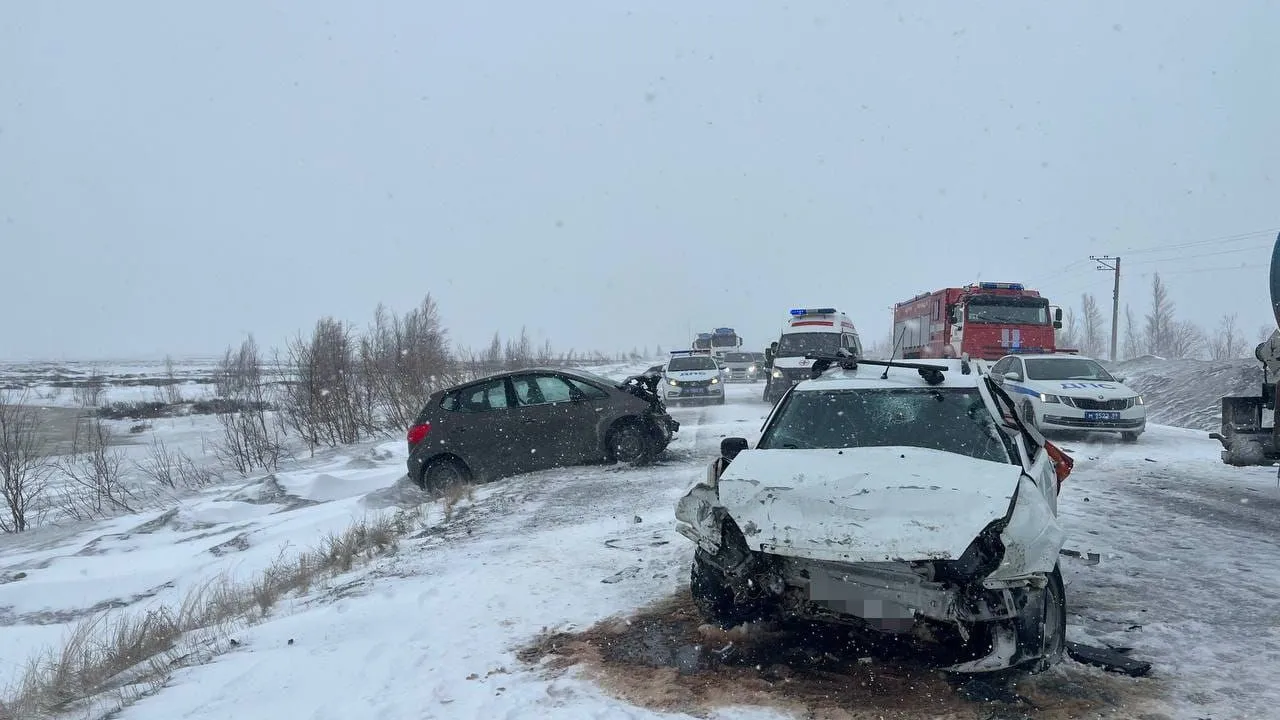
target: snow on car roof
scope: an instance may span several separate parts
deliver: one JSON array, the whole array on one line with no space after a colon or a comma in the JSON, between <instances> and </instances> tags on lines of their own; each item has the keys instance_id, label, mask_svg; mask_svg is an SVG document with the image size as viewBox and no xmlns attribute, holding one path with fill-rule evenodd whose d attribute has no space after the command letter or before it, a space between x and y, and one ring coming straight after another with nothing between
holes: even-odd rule
<instances>
[{"instance_id":1,"label":"snow on car roof","mask_svg":"<svg viewBox=\"0 0 1280 720\"><path fill-rule=\"evenodd\" d=\"M796 392L859 389L890 388L973 388L978 386L984 370L982 366L971 361L969 374L963 374L960 359L928 359L901 361L945 367L944 381L937 385L929 385L915 368L889 367L887 379L881 379L886 367L877 365L859 364L856 370L844 370L837 367L828 371L818 378L804 380L795 387Z\"/></svg>"}]
</instances>

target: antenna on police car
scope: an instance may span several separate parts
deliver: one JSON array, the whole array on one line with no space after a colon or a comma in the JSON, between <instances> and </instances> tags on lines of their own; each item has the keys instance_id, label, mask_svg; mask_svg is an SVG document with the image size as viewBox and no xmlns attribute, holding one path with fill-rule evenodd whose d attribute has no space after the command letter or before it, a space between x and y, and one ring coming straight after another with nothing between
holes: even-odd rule
<instances>
[{"instance_id":1,"label":"antenna on police car","mask_svg":"<svg viewBox=\"0 0 1280 720\"><path fill-rule=\"evenodd\" d=\"M890 364L894 361L899 344L904 337L906 328L904 326L901 333L900 332L897 339L896 339L891 351L891 355L889 359ZM889 366L887 364L880 379L887 379Z\"/></svg>"}]
</instances>

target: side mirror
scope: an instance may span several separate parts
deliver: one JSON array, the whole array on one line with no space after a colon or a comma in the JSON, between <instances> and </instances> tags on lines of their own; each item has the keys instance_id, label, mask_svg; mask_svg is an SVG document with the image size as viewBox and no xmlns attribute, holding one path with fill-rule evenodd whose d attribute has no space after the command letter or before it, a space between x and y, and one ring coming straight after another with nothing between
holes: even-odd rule
<instances>
[{"instance_id":1,"label":"side mirror","mask_svg":"<svg viewBox=\"0 0 1280 720\"><path fill-rule=\"evenodd\" d=\"M1054 329L1060 329L1063 327L1063 323L1059 320L1055 320L1052 325Z\"/></svg>"},{"instance_id":2,"label":"side mirror","mask_svg":"<svg viewBox=\"0 0 1280 720\"><path fill-rule=\"evenodd\" d=\"M729 437L722 440L720 447L720 453L726 462L731 462L740 452L749 448L749 445L746 439L741 437Z\"/></svg>"},{"instance_id":3,"label":"side mirror","mask_svg":"<svg viewBox=\"0 0 1280 720\"><path fill-rule=\"evenodd\" d=\"M1011 381L1018 382L1022 380L1022 376L1016 372L1007 372L1003 374L1003 378Z\"/></svg>"},{"instance_id":4,"label":"side mirror","mask_svg":"<svg viewBox=\"0 0 1280 720\"><path fill-rule=\"evenodd\" d=\"M1125 384L1126 378L1122 377L1115 377L1114 379L1116 383L1121 384Z\"/></svg>"},{"instance_id":5,"label":"side mirror","mask_svg":"<svg viewBox=\"0 0 1280 720\"><path fill-rule=\"evenodd\" d=\"M955 324L959 322L959 314L958 309L954 307L950 307L948 310L948 317L950 323Z\"/></svg>"},{"instance_id":6,"label":"side mirror","mask_svg":"<svg viewBox=\"0 0 1280 720\"><path fill-rule=\"evenodd\" d=\"M1061 308L1055 308L1054 321L1056 323L1061 323L1063 319L1063 312Z\"/></svg>"}]
</instances>

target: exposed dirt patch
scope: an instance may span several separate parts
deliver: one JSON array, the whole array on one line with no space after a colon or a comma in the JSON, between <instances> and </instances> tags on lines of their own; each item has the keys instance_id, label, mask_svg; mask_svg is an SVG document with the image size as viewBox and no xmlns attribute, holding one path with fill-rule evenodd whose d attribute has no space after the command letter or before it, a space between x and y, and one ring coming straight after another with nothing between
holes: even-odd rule
<instances>
[{"instance_id":1,"label":"exposed dirt patch","mask_svg":"<svg viewBox=\"0 0 1280 720\"><path fill-rule=\"evenodd\" d=\"M518 653L521 660L554 675L575 666L610 692L631 703L659 711L682 712L704 716L714 709L742 705L772 707L810 719L929 718L964 720L1090 718L1171 718L1158 698L1162 693L1158 680L1121 677L1069 662L1038 676L958 679L917 660L888 657L884 650L859 645L833 628L736 628L727 632L702 623L686 592L646 608L628 618L606 620L584 631L546 633Z\"/></svg>"}]
</instances>

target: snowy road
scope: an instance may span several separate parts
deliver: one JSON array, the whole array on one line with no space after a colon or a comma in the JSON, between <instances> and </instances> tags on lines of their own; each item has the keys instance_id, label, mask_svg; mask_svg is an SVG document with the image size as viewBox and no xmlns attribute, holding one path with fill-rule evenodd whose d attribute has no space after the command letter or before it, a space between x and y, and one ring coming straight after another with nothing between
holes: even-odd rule
<instances>
[{"instance_id":1,"label":"snowy road","mask_svg":"<svg viewBox=\"0 0 1280 720\"><path fill-rule=\"evenodd\" d=\"M193 718L338 718L671 717L653 708L696 711L671 700L626 703L576 672L550 677L528 670L515 655L545 630L584 630L600 620L672 597L685 586L691 546L671 529L674 500L702 473L725 435L756 437L767 407L759 401L760 385L730 386L729 405L672 409L683 425L664 462L652 468L585 467L521 476L480 489L474 502L389 557L278 609L275 618L237 634L238 648L206 665L179 671L167 688L122 713L130 720ZM1074 548L1103 554L1095 567L1064 557L1071 638L1133 648L1133 656L1154 662L1153 677L1135 680L1068 663L1040 681L1046 717L1068 717L1064 694L1123 718L1161 710L1150 717L1197 718L1259 717L1280 705L1280 693L1269 680L1280 668L1275 597L1280 597L1280 562L1273 552L1280 498L1273 470L1227 468L1218 462L1214 443L1199 433L1155 426L1138 443L1062 440L1078 462L1060 500ZM74 616L103 603L173 602L202 578L228 567L244 574L270 563L286 540L299 550L365 512L414 497L399 479L403 474L403 443L391 442L342 452L238 491L214 491L172 513L125 518L74 533L36 538L0 554L0 682L12 680L24 655L58 639ZM990 717L992 710L945 699L920 717ZM788 717L781 703L753 711L759 717ZM900 706L869 709L887 717L912 717ZM673 669L660 678L670 690L679 681Z\"/></svg>"}]
</instances>

